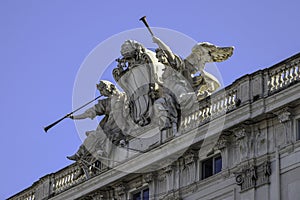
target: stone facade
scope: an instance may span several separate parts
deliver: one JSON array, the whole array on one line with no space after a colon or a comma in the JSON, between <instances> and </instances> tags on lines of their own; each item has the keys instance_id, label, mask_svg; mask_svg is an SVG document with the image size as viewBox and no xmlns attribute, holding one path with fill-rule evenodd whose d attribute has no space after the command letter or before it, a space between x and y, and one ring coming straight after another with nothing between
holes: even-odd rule
<instances>
[{"instance_id":1,"label":"stone facade","mask_svg":"<svg viewBox=\"0 0 300 200\"><path fill-rule=\"evenodd\" d=\"M96 170L91 170L89 180L83 176L77 177L75 175L79 168L75 163L57 172L45 176L28 188L13 196L8 200L42 200L46 199L55 200L93 200L112 199L125 200L132 199L136 193L149 193L149 199L160 200L258 200L294 200L299 199L300 182L300 142L299 138L300 102L300 54L297 54L271 67L242 77L226 88L201 101L199 105L199 109L185 116L181 121L181 132L179 136L167 139L158 145L151 145L151 140L139 141L144 143L143 153L133 153L128 149L128 159L109 168L97 163ZM133 140L130 147L136 146Z\"/></svg>"}]
</instances>

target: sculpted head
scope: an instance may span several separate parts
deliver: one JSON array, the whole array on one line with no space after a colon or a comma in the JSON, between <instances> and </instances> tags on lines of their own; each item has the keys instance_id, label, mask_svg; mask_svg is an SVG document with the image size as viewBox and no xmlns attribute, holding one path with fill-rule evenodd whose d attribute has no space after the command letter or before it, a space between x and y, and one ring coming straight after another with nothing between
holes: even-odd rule
<instances>
[{"instance_id":1,"label":"sculpted head","mask_svg":"<svg viewBox=\"0 0 300 200\"><path fill-rule=\"evenodd\" d=\"M97 89L100 91L101 95L108 97L112 95L116 90L117 92L117 90L114 84L109 81L103 80L102 80L98 83L100 84L96 84Z\"/></svg>"},{"instance_id":2,"label":"sculpted head","mask_svg":"<svg viewBox=\"0 0 300 200\"><path fill-rule=\"evenodd\" d=\"M162 49L159 48L155 50L156 52L156 57L158 60L160 62L164 64L167 64L168 62L166 55Z\"/></svg>"},{"instance_id":3,"label":"sculpted head","mask_svg":"<svg viewBox=\"0 0 300 200\"><path fill-rule=\"evenodd\" d=\"M134 40L126 40L121 46L121 55L124 57L130 57L134 56L136 52L144 52L145 50L144 46L140 43Z\"/></svg>"}]
</instances>

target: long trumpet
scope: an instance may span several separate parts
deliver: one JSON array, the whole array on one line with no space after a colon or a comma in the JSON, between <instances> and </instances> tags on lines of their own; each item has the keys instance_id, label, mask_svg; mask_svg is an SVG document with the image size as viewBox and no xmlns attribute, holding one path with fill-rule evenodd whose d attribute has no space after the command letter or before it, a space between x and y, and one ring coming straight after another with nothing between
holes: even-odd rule
<instances>
[{"instance_id":1,"label":"long trumpet","mask_svg":"<svg viewBox=\"0 0 300 200\"><path fill-rule=\"evenodd\" d=\"M150 27L146 19L146 16L141 17L139 20L142 21L147 28L150 33L152 37L156 37L155 36ZM168 55L164 49L161 49L166 58L168 58ZM169 60L168 61L169 63Z\"/></svg>"},{"instance_id":2,"label":"long trumpet","mask_svg":"<svg viewBox=\"0 0 300 200\"><path fill-rule=\"evenodd\" d=\"M153 38L154 35L151 29L150 28L150 27L146 19L146 16L144 16L139 19L139 20L143 22L147 28Z\"/></svg>"},{"instance_id":3,"label":"long trumpet","mask_svg":"<svg viewBox=\"0 0 300 200\"><path fill-rule=\"evenodd\" d=\"M44 131L47 133L48 130L56 125L66 118L70 117L72 114L78 111L88 105L101 97L103 95L101 95L92 100L88 102L82 106L67 114L53 123L45 127L44 126Z\"/></svg>"}]
</instances>

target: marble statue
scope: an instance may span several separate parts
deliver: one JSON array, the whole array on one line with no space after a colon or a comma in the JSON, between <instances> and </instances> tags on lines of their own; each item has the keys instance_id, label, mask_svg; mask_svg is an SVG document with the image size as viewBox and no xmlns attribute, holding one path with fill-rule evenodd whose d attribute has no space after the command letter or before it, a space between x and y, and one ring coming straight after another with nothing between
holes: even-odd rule
<instances>
[{"instance_id":1,"label":"marble statue","mask_svg":"<svg viewBox=\"0 0 300 200\"><path fill-rule=\"evenodd\" d=\"M125 136L122 130L126 129L125 128L125 124L122 125L123 119L119 119L124 117L123 113L124 109L125 94L120 92L111 82L102 80L96 86L100 93L107 98L99 100L97 104L92 107L88 109L83 113L78 115L71 115L70 118L75 120L79 120L88 118L93 119L97 116L104 116L96 130L92 131L87 131L86 134L87 136L83 143L75 154L66 158L76 161L90 153L95 157L100 159L109 157L110 152L113 144L118 145L121 140L125 140Z\"/></svg>"},{"instance_id":2,"label":"marble statue","mask_svg":"<svg viewBox=\"0 0 300 200\"><path fill-rule=\"evenodd\" d=\"M121 46L121 57L116 59L117 65L112 72L113 77L116 83L122 88L123 92L119 91L114 84L108 81L102 80L96 86L101 95L61 118L44 128L45 132L63 120L69 118L74 120L93 119L98 116L103 116L96 130L86 132L86 138L75 154L66 157L69 159L77 162L88 176L87 170L94 163L98 161L107 166L115 166L112 163L123 161L124 156L127 158L135 153L142 153L166 141L173 139L181 134L181 119L185 119L184 124L189 114L194 113L199 109L199 102L209 96L219 88L220 84L217 78L205 70L206 63L219 62L225 61L232 56L234 47L219 47L207 42L198 43L191 50L191 54L184 59L174 53L171 48L160 39L154 35L144 16L140 19L146 26L152 36L152 40L158 47L155 51L148 49L142 44L134 40L126 40ZM102 96L106 97L99 100L95 105L79 115L72 115L101 97ZM126 149L125 153L120 150L120 148Z\"/></svg>"},{"instance_id":3,"label":"marble statue","mask_svg":"<svg viewBox=\"0 0 300 200\"><path fill-rule=\"evenodd\" d=\"M96 130L86 132L87 137L74 155L67 157L68 159L81 162L85 160L89 156L109 166L109 162L113 144L123 148L128 144L128 140L135 137L134 132L142 132L143 128L148 127L157 127L160 131L160 143L163 134L176 137L180 134L180 123L181 117L187 111L191 111L198 102L213 93L220 85L219 81L211 74L205 71L205 64L211 62L220 62L229 58L233 52L234 47L218 47L209 43L198 43L193 47L189 56L184 59L172 52L170 48L157 37L153 35L152 39L158 46L155 52L146 48L140 43L133 40L126 40L121 46L121 58L116 59L117 65L113 70L112 74L117 84L122 88L124 92L120 92L111 82L101 80L97 87L100 93L107 98L99 100L97 104L87 110L83 113L78 115L70 115L70 119L79 120L88 118L93 119L97 116L104 116Z\"/></svg>"},{"instance_id":4,"label":"marble statue","mask_svg":"<svg viewBox=\"0 0 300 200\"><path fill-rule=\"evenodd\" d=\"M143 45L136 41L132 40L126 40L121 47L121 53L123 58L118 60L119 64L113 73L115 79L128 96L129 103L130 115L135 123L140 126L146 126L150 123L154 123L158 126L160 131L164 131L168 129L172 129L174 133L177 132L180 117L179 116L179 103L174 95L170 90L170 89L163 86L167 81L174 82L169 79L173 77L171 73L165 68L159 82L155 68L160 64L153 51L146 49ZM179 91L183 94L186 93L185 86L181 86L185 90ZM175 79L179 78L174 77Z\"/></svg>"},{"instance_id":5,"label":"marble statue","mask_svg":"<svg viewBox=\"0 0 300 200\"><path fill-rule=\"evenodd\" d=\"M157 36L152 36L153 42L157 44L159 48L156 51L156 56L160 62L166 65L171 67L182 74L185 79L191 84L194 89L199 100L203 99L212 94L216 90L220 87L220 84L216 77L204 70L206 63L216 62L220 62L224 61L230 57L233 53L234 47L218 47L214 45L207 42L199 43L194 46L190 55L183 59L177 55L173 53L171 49L161 40ZM197 73L200 72L200 75L192 76Z\"/></svg>"}]
</instances>

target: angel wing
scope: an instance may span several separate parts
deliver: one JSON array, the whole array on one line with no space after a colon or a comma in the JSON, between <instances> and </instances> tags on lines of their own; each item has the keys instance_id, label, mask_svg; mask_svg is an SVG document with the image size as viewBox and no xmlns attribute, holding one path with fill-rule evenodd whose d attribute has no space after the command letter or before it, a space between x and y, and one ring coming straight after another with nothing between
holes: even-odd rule
<instances>
[{"instance_id":1,"label":"angel wing","mask_svg":"<svg viewBox=\"0 0 300 200\"><path fill-rule=\"evenodd\" d=\"M226 60L230 57L231 57L233 53L234 47L219 47L207 42L203 42L195 46L193 49L199 47L197 46L204 48L208 51L208 54L211 59L208 61L213 62L221 62Z\"/></svg>"},{"instance_id":2,"label":"angel wing","mask_svg":"<svg viewBox=\"0 0 300 200\"><path fill-rule=\"evenodd\" d=\"M206 42L202 42L204 43L199 43L194 46L191 53L185 60L189 63L191 68L194 68L194 71L200 71L204 69L206 63L217 62L221 62L227 60L233 53L234 47L219 47L210 43Z\"/></svg>"},{"instance_id":3,"label":"angel wing","mask_svg":"<svg viewBox=\"0 0 300 200\"><path fill-rule=\"evenodd\" d=\"M220 84L217 78L211 74L205 71L204 68L206 63L217 62L221 62L227 60L233 53L234 47L219 47L207 42L202 42L204 43L199 43L195 45L192 49L192 53L185 59L187 64L186 68L190 68L190 71L202 73L198 77L194 77L195 81L197 79L201 80L201 76L203 81L198 81L193 84L197 91L198 101L208 96L220 87Z\"/></svg>"}]
</instances>

